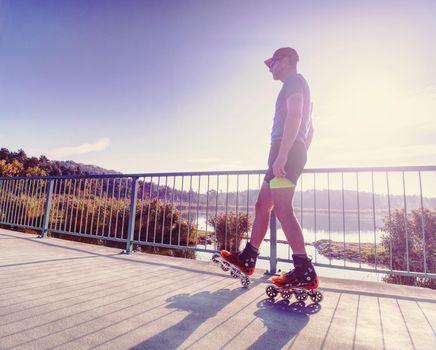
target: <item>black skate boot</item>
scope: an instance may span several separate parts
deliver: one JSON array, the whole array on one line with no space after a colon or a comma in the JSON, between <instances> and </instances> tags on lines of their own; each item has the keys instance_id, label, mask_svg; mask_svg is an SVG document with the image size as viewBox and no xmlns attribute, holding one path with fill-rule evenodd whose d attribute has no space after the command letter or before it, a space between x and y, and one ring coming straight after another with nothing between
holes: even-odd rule
<instances>
[{"instance_id":1,"label":"black skate boot","mask_svg":"<svg viewBox=\"0 0 436 350\"><path fill-rule=\"evenodd\" d=\"M318 291L316 291L319 285L319 279L316 273L310 258L305 255L292 255L294 263L294 269L286 273L284 273L280 276L273 277L272 280L273 286L268 286L266 290L267 294L270 298L274 298L280 291L284 299L290 299L294 293L298 301L305 301L309 295L314 302L320 302L322 299L322 294Z\"/></svg>"}]
</instances>

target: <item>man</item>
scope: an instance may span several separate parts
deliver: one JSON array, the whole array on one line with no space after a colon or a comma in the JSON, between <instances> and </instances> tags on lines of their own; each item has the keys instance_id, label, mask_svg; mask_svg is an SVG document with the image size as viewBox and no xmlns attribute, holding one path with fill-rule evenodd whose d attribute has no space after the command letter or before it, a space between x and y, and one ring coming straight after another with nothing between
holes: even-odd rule
<instances>
[{"instance_id":1,"label":"man","mask_svg":"<svg viewBox=\"0 0 436 350\"><path fill-rule=\"evenodd\" d=\"M236 266L247 275L253 275L259 247L265 236L268 227L270 214L272 207L280 223L293 252L294 269L278 277L273 277L272 283L282 285L290 285L304 288L313 289L318 287L319 281L311 261L307 256L301 227L295 215L293 207L293 198L297 182L307 161L307 150L311 143L313 132L311 113L311 103L309 86L303 76L297 72L298 54L294 49L287 47L276 50L271 58L264 61L275 80L280 80L283 85L277 98L271 136L271 144L268 161L268 169L255 206L255 217L250 241L242 252L221 251L221 256L230 263Z\"/></svg>"}]
</instances>

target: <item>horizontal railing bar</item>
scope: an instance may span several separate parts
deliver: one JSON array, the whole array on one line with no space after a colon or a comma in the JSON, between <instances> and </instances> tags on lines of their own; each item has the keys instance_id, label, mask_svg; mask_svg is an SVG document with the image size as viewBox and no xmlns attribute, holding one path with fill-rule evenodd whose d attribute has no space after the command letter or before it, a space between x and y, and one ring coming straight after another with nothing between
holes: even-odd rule
<instances>
[{"instance_id":1,"label":"horizontal railing bar","mask_svg":"<svg viewBox=\"0 0 436 350\"><path fill-rule=\"evenodd\" d=\"M167 176L171 177L190 176L217 175L248 175L265 174L267 170L238 170L236 171L213 171L191 172L185 172L151 173L129 174L113 174L91 175L82 175L60 176L29 176L7 177L0 177L0 180L8 180L12 179L16 180L21 179L78 179L105 178L148 177L163 177Z\"/></svg>"},{"instance_id":2,"label":"horizontal railing bar","mask_svg":"<svg viewBox=\"0 0 436 350\"><path fill-rule=\"evenodd\" d=\"M52 233L69 235L81 237L91 238L105 240L110 241L114 241L124 243L128 242L127 241L127 239L116 238L112 237L99 236L88 234L81 233L77 233L59 230L53 230L49 229L48 232Z\"/></svg>"},{"instance_id":3,"label":"horizontal railing bar","mask_svg":"<svg viewBox=\"0 0 436 350\"><path fill-rule=\"evenodd\" d=\"M211 254L219 252L218 250L200 248L196 247L177 245L148 242L134 240L133 243L137 245L154 247L161 248L176 249L194 251L204 253L211 253ZM258 256L257 259L260 260L264 260L268 261L270 257L262 256Z\"/></svg>"},{"instance_id":4,"label":"horizontal railing bar","mask_svg":"<svg viewBox=\"0 0 436 350\"><path fill-rule=\"evenodd\" d=\"M315 266L319 267L323 267L334 268L342 270L348 270L366 272L397 275L412 277L432 278L436 278L436 274L429 273L411 272L394 270L376 269L378 270L372 269L364 268L348 266L319 263L314 263ZM291 260L284 259L279 257L276 261L286 263L290 263L293 261Z\"/></svg>"},{"instance_id":5,"label":"horizontal railing bar","mask_svg":"<svg viewBox=\"0 0 436 350\"><path fill-rule=\"evenodd\" d=\"M17 224L8 222L0 221L0 225L6 225L12 227L17 227L33 229L38 230L42 230L42 227L32 226L20 224Z\"/></svg>"},{"instance_id":6,"label":"horizontal railing bar","mask_svg":"<svg viewBox=\"0 0 436 350\"><path fill-rule=\"evenodd\" d=\"M189 172L172 172L150 173L128 174L113 174L91 175L52 176L30 176L8 177L0 177L0 180L21 179L73 179L96 178L114 178L137 177L142 177L187 176L225 175L250 175L265 174L267 170L237 170L233 171L211 171ZM436 165L430 165L426 166L402 166L380 167L358 167L336 168L312 168L304 169L302 173L331 173L354 172L398 172L403 171L407 172L414 171L436 171Z\"/></svg>"},{"instance_id":7,"label":"horizontal railing bar","mask_svg":"<svg viewBox=\"0 0 436 350\"><path fill-rule=\"evenodd\" d=\"M167 244L161 243L148 242L142 241L138 241L134 240L133 243L137 245L155 247L160 248L177 249L191 251L202 252L211 253L215 253L218 251L207 249L202 249L190 246L178 245Z\"/></svg>"},{"instance_id":8,"label":"horizontal railing bar","mask_svg":"<svg viewBox=\"0 0 436 350\"><path fill-rule=\"evenodd\" d=\"M359 172L399 172L403 171L407 172L424 171L436 171L436 165L429 166L402 166L380 167L357 167L335 168L312 168L304 169L302 173L343 173L352 172L350 173Z\"/></svg>"}]
</instances>

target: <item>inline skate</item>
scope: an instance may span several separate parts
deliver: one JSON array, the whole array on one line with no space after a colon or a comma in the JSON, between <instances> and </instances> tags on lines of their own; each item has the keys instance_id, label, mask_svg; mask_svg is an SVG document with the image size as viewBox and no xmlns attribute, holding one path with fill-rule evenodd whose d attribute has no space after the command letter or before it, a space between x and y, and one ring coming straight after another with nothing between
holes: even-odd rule
<instances>
[{"instance_id":1,"label":"inline skate","mask_svg":"<svg viewBox=\"0 0 436 350\"><path fill-rule=\"evenodd\" d=\"M220 264L223 271L230 271L230 276L236 279L240 279L242 287L246 288L249 286L251 282L249 278L254 272L258 254L257 249L253 247L249 242L246 247L242 252L231 252L226 250L222 250L218 253L213 254L212 261L217 264Z\"/></svg>"},{"instance_id":2,"label":"inline skate","mask_svg":"<svg viewBox=\"0 0 436 350\"><path fill-rule=\"evenodd\" d=\"M306 256L293 255L294 269L286 273L284 273L280 276L276 276L271 279L273 284L266 287L266 295L273 300L279 293L284 300L290 300L293 294L298 301L305 301L309 296L314 303L318 303L322 301L323 297L322 293L317 290L319 283L319 279L311 262L311 259Z\"/></svg>"}]
</instances>

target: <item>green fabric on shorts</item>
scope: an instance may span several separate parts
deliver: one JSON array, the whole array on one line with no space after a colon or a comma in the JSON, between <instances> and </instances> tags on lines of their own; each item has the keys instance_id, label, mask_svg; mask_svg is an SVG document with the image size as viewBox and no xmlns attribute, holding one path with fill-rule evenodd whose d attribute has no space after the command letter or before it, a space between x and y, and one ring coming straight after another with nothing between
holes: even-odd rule
<instances>
[{"instance_id":1,"label":"green fabric on shorts","mask_svg":"<svg viewBox=\"0 0 436 350\"><path fill-rule=\"evenodd\" d=\"M269 184L271 189L276 188L290 188L295 187L295 184L290 180L286 178L280 178L274 177L274 178L270 180Z\"/></svg>"}]
</instances>

